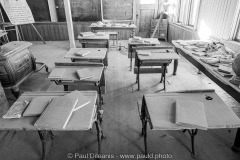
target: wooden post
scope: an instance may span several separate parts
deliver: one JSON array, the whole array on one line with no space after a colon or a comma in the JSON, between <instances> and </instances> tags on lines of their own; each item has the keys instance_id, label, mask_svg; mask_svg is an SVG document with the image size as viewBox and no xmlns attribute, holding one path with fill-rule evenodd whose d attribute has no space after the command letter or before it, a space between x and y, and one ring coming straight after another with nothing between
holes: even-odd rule
<instances>
[{"instance_id":1,"label":"wooden post","mask_svg":"<svg viewBox=\"0 0 240 160\"><path fill-rule=\"evenodd\" d=\"M74 36L73 25L72 21L72 17L70 5L70 1L68 0L64 0L65 13L66 17L67 24L68 30L69 40L70 44L70 48L76 48Z\"/></svg>"},{"instance_id":2,"label":"wooden post","mask_svg":"<svg viewBox=\"0 0 240 160\"><path fill-rule=\"evenodd\" d=\"M51 22L58 22L57 14L56 9L55 1L53 0L48 0L49 11L50 11Z\"/></svg>"}]
</instances>

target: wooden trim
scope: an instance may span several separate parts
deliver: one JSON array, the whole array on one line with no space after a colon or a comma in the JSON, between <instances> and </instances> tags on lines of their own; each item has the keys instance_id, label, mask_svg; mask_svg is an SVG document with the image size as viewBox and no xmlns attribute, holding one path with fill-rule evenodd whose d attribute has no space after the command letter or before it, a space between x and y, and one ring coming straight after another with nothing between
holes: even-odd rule
<instances>
[{"instance_id":1,"label":"wooden trim","mask_svg":"<svg viewBox=\"0 0 240 160\"><path fill-rule=\"evenodd\" d=\"M237 4L237 6L235 10L233 21L231 27L229 38L230 40L234 40L236 36L238 28L240 21L240 1L238 1Z\"/></svg>"}]
</instances>

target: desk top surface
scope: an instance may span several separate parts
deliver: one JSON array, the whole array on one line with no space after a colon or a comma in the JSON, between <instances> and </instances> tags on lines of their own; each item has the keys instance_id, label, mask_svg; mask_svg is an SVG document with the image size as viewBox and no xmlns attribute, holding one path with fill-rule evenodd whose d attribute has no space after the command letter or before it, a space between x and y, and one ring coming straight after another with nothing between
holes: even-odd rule
<instances>
[{"instance_id":1,"label":"desk top surface","mask_svg":"<svg viewBox=\"0 0 240 160\"><path fill-rule=\"evenodd\" d=\"M103 34L105 35L101 35L87 36L83 37L79 35L77 38L77 39L82 40L109 40L109 34Z\"/></svg>"},{"instance_id":2,"label":"desk top surface","mask_svg":"<svg viewBox=\"0 0 240 160\"><path fill-rule=\"evenodd\" d=\"M175 124L175 119L176 109L175 104L176 100L187 100L200 102L204 103L206 116L208 125L208 129L227 128L236 128L240 127L240 120L232 110L231 108L226 105L218 95L214 92L200 92L196 93L192 92L188 93L171 93L165 92L167 93L153 94L145 94L143 99L146 105L148 115L150 119L150 125L151 129L156 130L173 130L190 129L185 127L181 126ZM212 100L207 100L205 96L209 96L213 98Z\"/></svg>"},{"instance_id":3,"label":"desk top surface","mask_svg":"<svg viewBox=\"0 0 240 160\"><path fill-rule=\"evenodd\" d=\"M144 41L144 43L140 43L140 42L133 41L133 38L129 38L128 42L130 46L131 45L153 45L154 44L155 45L160 44L159 40L156 38L142 38L140 39Z\"/></svg>"},{"instance_id":4,"label":"desk top surface","mask_svg":"<svg viewBox=\"0 0 240 160\"><path fill-rule=\"evenodd\" d=\"M68 131L75 130L88 130L92 128L92 124L94 123L95 119L96 112L97 106L96 107L97 96L97 92L95 91L81 91L82 94L87 97L90 101L91 102L82 108L74 112L70 119L68 124L65 129L47 128L42 128L34 126L34 124L38 118L39 117L24 117L13 119L6 119L0 118L0 130L50 130L65 131L70 130ZM27 101L29 102L35 97L41 96L54 97L62 96L70 92L25 92L16 100L19 101Z\"/></svg>"},{"instance_id":5,"label":"desk top surface","mask_svg":"<svg viewBox=\"0 0 240 160\"><path fill-rule=\"evenodd\" d=\"M81 59L104 59L106 55L107 51L107 49L105 48L74 48L70 49L64 57L65 58ZM83 56L78 56L74 54L79 51L83 51L90 52L90 53L82 57Z\"/></svg>"},{"instance_id":6,"label":"desk top surface","mask_svg":"<svg viewBox=\"0 0 240 160\"><path fill-rule=\"evenodd\" d=\"M144 50L138 49L135 51L137 51L139 61L140 60L175 60L180 58L178 54L172 50L166 49L154 49ZM138 53L140 51L144 51L151 52L151 55L150 56L140 55Z\"/></svg>"},{"instance_id":7,"label":"desk top surface","mask_svg":"<svg viewBox=\"0 0 240 160\"><path fill-rule=\"evenodd\" d=\"M56 79L54 78L50 80L57 80L60 82L72 82L70 83L79 82L99 82L101 79L103 72L104 68L103 64L93 63L90 66L90 62L88 65L86 65L79 63L59 63L57 66L55 62L55 67L58 68L64 68L64 74L63 74L61 79ZM92 77L87 79L81 80L79 78L77 74L77 70L81 70L79 69L86 69L90 72L87 72L92 75Z\"/></svg>"}]
</instances>

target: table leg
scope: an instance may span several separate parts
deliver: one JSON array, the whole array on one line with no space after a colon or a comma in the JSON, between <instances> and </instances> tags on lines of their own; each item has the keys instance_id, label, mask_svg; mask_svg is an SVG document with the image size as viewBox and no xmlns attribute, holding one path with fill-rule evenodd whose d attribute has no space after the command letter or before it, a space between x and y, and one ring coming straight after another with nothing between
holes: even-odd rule
<instances>
[{"instance_id":1,"label":"table leg","mask_svg":"<svg viewBox=\"0 0 240 160\"><path fill-rule=\"evenodd\" d=\"M196 129L190 129L192 130L188 130L189 133L191 137L191 146L192 150L191 155L195 160L198 156L198 154L197 156L195 152L194 141L195 135L197 135L198 130Z\"/></svg>"},{"instance_id":2,"label":"table leg","mask_svg":"<svg viewBox=\"0 0 240 160\"><path fill-rule=\"evenodd\" d=\"M173 75L176 75L178 64L178 60L174 60L174 64Z\"/></svg>"},{"instance_id":3,"label":"table leg","mask_svg":"<svg viewBox=\"0 0 240 160\"><path fill-rule=\"evenodd\" d=\"M105 138L105 137L103 133L103 131L97 119L95 122L97 133L98 148L98 155L102 154L101 153L101 140ZM100 159L102 158L98 158L96 159Z\"/></svg>"},{"instance_id":4,"label":"table leg","mask_svg":"<svg viewBox=\"0 0 240 160\"><path fill-rule=\"evenodd\" d=\"M240 152L240 128L238 128L235 139L234 143L231 148L234 152Z\"/></svg>"},{"instance_id":5,"label":"table leg","mask_svg":"<svg viewBox=\"0 0 240 160\"><path fill-rule=\"evenodd\" d=\"M64 85L64 91L68 91L69 89L68 90L68 85Z\"/></svg>"},{"instance_id":6,"label":"table leg","mask_svg":"<svg viewBox=\"0 0 240 160\"><path fill-rule=\"evenodd\" d=\"M47 132L45 131L38 131L39 136L41 141L42 141L42 160L46 159L45 158L45 152L46 146L47 136Z\"/></svg>"},{"instance_id":7,"label":"table leg","mask_svg":"<svg viewBox=\"0 0 240 160\"><path fill-rule=\"evenodd\" d=\"M140 61L138 59L138 65L137 78L138 88L138 92L140 89ZM137 58L136 56L135 58Z\"/></svg>"},{"instance_id":8,"label":"table leg","mask_svg":"<svg viewBox=\"0 0 240 160\"><path fill-rule=\"evenodd\" d=\"M19 97L20 93L19 87L13 87L11 90L12 94L17 98Z\"/></svg>"}]
</instances>

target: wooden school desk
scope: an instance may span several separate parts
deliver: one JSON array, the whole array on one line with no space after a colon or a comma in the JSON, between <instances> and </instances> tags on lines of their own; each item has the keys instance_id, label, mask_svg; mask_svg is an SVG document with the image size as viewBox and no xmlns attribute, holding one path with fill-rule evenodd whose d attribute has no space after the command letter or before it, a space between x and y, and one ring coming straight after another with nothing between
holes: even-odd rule
<instances>
[{"instance_id":1,"label":"wooden school desk","mask_svg":"<svg viewBox=\"0 0 240 160\"><path fill-rule=\"evenodd\" d=\"M162 73L160 83L163 82L164 82L164 91L166 88L166 72L167 66L172 62L170 61L179 59L179 55L173 51L172 47L155 47L153 50L153 47L136 47L135 49L134 47L136 57L135 59L135 63L134 72L137 76L136 77L136 82L138 85L138 90L140 90L140 74L158 73ZM139 52L140 52L143 51L151 52L151 55L147 56L140 55ZM157 66L153 68L152 67L152 66Z\"/></svg>"},{"instance_id":2,"label":"wooden school desk","mask_svg":"<svg viewBox=\"0 0 240 160\"><path fill-rule=\"evenodd\" d=\"M98 46L100 45L104 45L105 47L105 48L109 49L109 35L107 34L103 34L105 35L99 35L89 36L83 37L79 35L77 38L82 45L83 48L87 47L86 46L86 44L94 45ZM93 47L92 47L90 48L95 48Z\"/></svg>"},{"instance_id":3,"label":"wooden school desk","mask_svg":"<svg viewBox=\"0 0 240 160\"><path fill-rule=\"evenodd\" d=\"M142 46L154 46L158 44L160 44L160 43L157 38L143 38L141 39L145 42L144 43L140 43L135 41L134 43L133 38L129 38L128 43L128 58L130 58L130 72L132 69L132 58L135 58L135 54L133 52L133 47Z\"/></svg>"},{"instance_id":4,"label":"wooden school desk","mask_svg":"<svg viewBox=\"0 0 240 160\"><path fill-rule=\"evenodd\" d=\"M177 125L175 123L175 103L177 99L183 100L187 100L200 102L204 103L207 122L208 124L208 129L231 128L235 128L240 127L240 120L235 114L230 107L227 106L222 100L215 92L214 90L193 91L189 91L169 92L162 93L156 94L144 94L142 101L137 103L141 106L140 114L140 118L142 122L142 134L144 137L145 153L148 154L147 145L147 122L149 122L149 125L152 130L179 130L188 131L191 137L192 151L192 156L196 157L194 146L194 138L197 133L198 129L194 128L187 128L183 126ZM211 100L206 97L211 97Z\"/></svg>"},{"instance_id":5,"label":"wooden school desk","mask_svg":"<svg viewBox=\"0 0 240 160\"><path fill-rule=\"evenodd\" d=\"M70 58L72 62L81 61L85 61L94 62L103 63L105 67L108 66L108 50L105 48L71 48L64 57L65 58ZM79 51L81 51L90 52L87 55L83 56L78 56L74 54Z\"/></svg>"},{"instance_id":6,"label":"wooden school desk","mask_svg":"<svg viewBox=\"0 0 240 160\"><path fill-rule=\"evenodd\" d=\"M24 117L13 119L4 119L0 118L0 130L15 131L23 131L21 130L30 131L38 131L42 144L42 160L45 159L46 148L46 144L47 140L53 140L54 136L51 131L84 131L91 130L93 125L93 123L95 123L97 132L98 148L98 154L102 153L101 152L101 139L104 137L100 122L102 122L101 118L102 118L99 106L97 92L95 91L82 91L81 93L85 96L90 100L90 103L85 106L82 108L74 112L68 124L65 129L59 128L42 128L34 126L34 124L38 118L39 117ZM55 97L62 96L71 92L25 92L16 100L19 101L26 101L30 102L34 97L44 96L51 97Z\"/></svg>"},{"instance_id":7,"label":"wooden school desk","mask_svg":"<svg viewBox=\"0 0 240 160\"><path fill-rule=\"evenodd\" d=\"M65 69L64 73L60 79L56 78L49 78L50 80L55 82L58 85L63 85L64 87L64 91L68 91L68 86L71 85L81 85L92 86L96 86L97 88L96 90L98 91L100 102L101 100L100 106L103 102L102 93L102 87L106 87L105 80L104 68L103 64L95 63L79 63L75 62L77 63L55 63L55 68L63 68ZM76 72L77 70L85 68L89 69L89 73L91 73L92 77L93 78L83 79L85 80L80 80Z\"/></svg>"}]
</instances>

